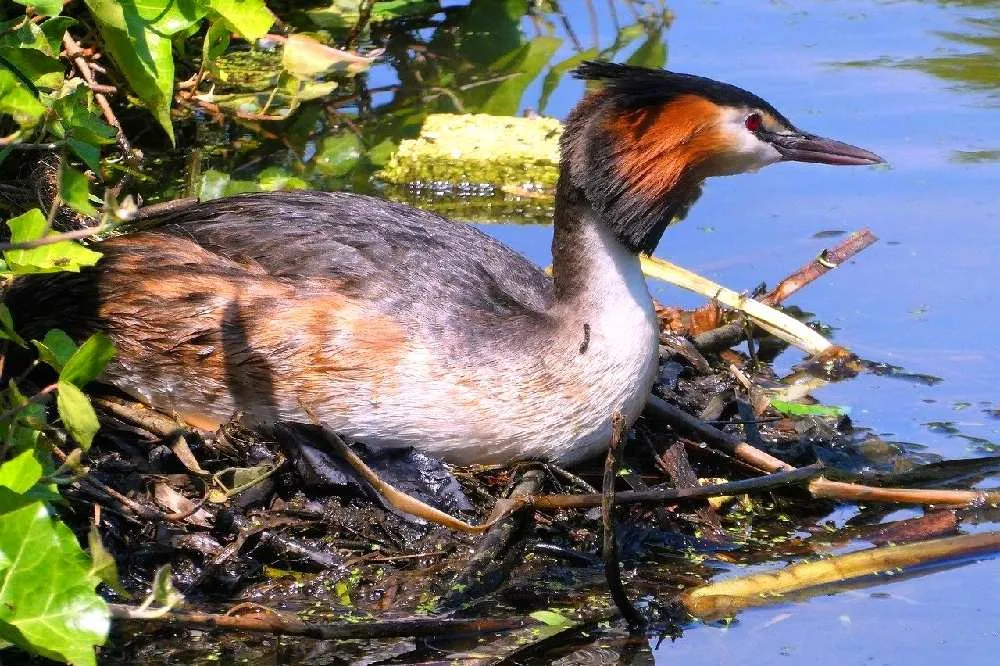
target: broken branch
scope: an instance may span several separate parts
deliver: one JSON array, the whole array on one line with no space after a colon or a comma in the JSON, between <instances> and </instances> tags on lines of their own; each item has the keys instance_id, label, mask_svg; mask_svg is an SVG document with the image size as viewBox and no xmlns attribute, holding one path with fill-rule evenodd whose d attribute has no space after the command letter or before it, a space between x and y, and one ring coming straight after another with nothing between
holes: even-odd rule
<instances>
[{"instance_id":1,"label":"broken branch","mask_svg":"<svg viewBox=\"0 0 1000 666\"><path fill-rule=\"evenodd\" d=\"M630 601L622 583L617 544L615 536L613 513L615 501L615 485L619 464L618 452L627 436L627 424L622 414L616 412L612 417L612 436L606 457L603 478L601 504L603 528L603 539L602 556L606 580L611 598L628 624L634 627L645 625L645 621Z\"/></svg>"},{"instance_id":2,"label":"broken branch","mask_svg":"<svg viewBox=\"0 0 1000 666\"><path fill-rule=\"evenodd\" d=\"M730 307L741 311L753 319L760 327L779 338L813 355L818 354L834 346L826 338L797 320L782 312L742 294L736 292L681 267L661 259L640 255L643 273L689 290Z\"/></svg>"},{"instance_id":3,"label":"broken branch","mask_svg":"<svg viewBox=\"0 0 1000 666\"><path fill-rule=\"evenodd\" d=\"M100 108L105 119L114 129L116 133L116 140L126 159L131 163L136 162L136 156L132 149L127 137L105 94L101 92L102 86L95 81L91 65L83 56L80 46L70 35L68 31L63 34L63 44L67 55L72 61L86 83L93 91L95 100Z\"/></svg>"},{"instance_id":4,"label":"broken branch","mask_svg":"<svg viewBox=\"0 0 1000 666\"><path fill-rule=\"evenodd\" d=\"M823 251L815 258L779 282L775 288L759 299L761 303L771 306L778 306L794 293L850 259L879 240L866 228L852 234L839 245ZM746 332L742 322L736 321L718 327L700 334L694 337L694 346L702 352L710 352L728 348L739 342Z\"/></svg>"},{"instance_id":5,"label":"broken branch","mask_svg":"<svg viewBox=\"0 0 1000 666\"><path fill-rule=\"evenodd\" d=\"M898 546L875 548L815 561L798 563L777 571L736 578L702 586L682 595L681 602L687 611L702 618L730 615L743 608L787 601L780 596L806 589L845 581L905 567L922 565L948 558L966 557L1000 549L1000 531L982 534L971 534L919 542Z\"/></svg>"},{"instance_id":6,"label":"broken branch","mask_svg":"<svg viewBox=\"0 0 1000 666\"><path fill-rule=\"evenodd\" d=\"M514 629L537 623L529 618L464 619L440 618L418 618L380 622L307 623L297 619L271 613L255 613L251 615L233 615L178 611L170 611L160 617L150 617L136 612L134 608L118 604L109 604L113 619L192 628L223 629L278 635L289 635L328 640L369 639L410 636L417 637L462 633L487 633Z\"/></svg>"}]
</instances>

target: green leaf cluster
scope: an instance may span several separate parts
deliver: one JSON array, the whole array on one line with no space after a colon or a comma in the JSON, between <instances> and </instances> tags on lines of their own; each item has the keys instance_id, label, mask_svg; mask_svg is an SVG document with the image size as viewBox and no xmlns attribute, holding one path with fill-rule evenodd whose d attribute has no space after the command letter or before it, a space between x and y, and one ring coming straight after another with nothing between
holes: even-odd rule
<instances>
[{"instance_id":1,"label":"green leaf cluster","mask_svg":"<svg viewBox=\"0 0 1000 666\"><path fill-rule=\"evenodd\" d=\"M100 253L89 249L76 242L69 240L60 240L25 249L8 249L3 252L3 260L6 267L5 272L10 275L21 275L67 271L78 272L82 267L94 266L101 257ZM33 209L22 215L8 220L7 224L11 232L11 244L31 243L50 237L58 238L58 234L52 230L40 210Z\"/></svg>"},{"instance_id":2,"label":"green leaf cluster","mask_svg":"<svg viewBox=\"0 0 1000 666\"><path fill-rule=\"evenodd\" d=\"M126 3L113 0L86 0L86 4L99 29L105 47L116 65L134 91L154 116L173 141L174 136L170 113L174 88L174 67L173 40L196 31L204 19L213 23L205 43L219 45L223 31L232 31L250 40L263 36L276 19L262 0L146 0ZM213 46L205 47L211 55Z\"/></svg>"},{"instance_id":3,"label":"green leaf cluster","mask_svg":"<svg viewBox=\"0 0 1000 666\"><path fill-rule=\"evenodd\" d=\"M95 664L94 646L103 644L111 621L106 604L94 589L103 581L120 590L113 562L94 534L90 536L91 556L84 552L71 531L52 513L52 502L60 500L56 488L65 478L66 465L56 469L48 452L54 447L43 398L55 391L59 416L67 431L82 448L88 448L99 426L92 405L80 388L100 375L115 350L105 335L96 334L78 347L62 331L52 330L41 341L33 340L41 361L59 372L59 378L53 386L29 400L12 381L0 395L0 494L0 639L51 659L82 665ZM9 321L9 314L4 307L0 318Z\"/></svg>"},{"instance_id":4,"label":"green leaf cluster","mask_svg":"<svg viewBox=\"0 0 1000 666\"><path fill-rule=\"evenodd\" d=\"M99 426L92 404L81 388L99 376L116 352L108 337L100 333L92 336L79 346L63 332L55 329L30 344L38 351L39 362L58 372L58 380L32 397L25 396L13 379L0 393L0 640L54 660L83 665L95 664L94 646L104 643L111 619L106 605L94 589L101 580L119 590L114 564L94 534L89 538L92 557L82 550L75 536L52 512L53 503L61 501L57 487L69 480L79 453L89 447ZM78 269L94 263L100 255L68 240L35 248L4 252L8 275ZM64 466L56 467L50 453L59 443L44 405L54 392L60 422L80 449L71 451ZM38 210L9 221L14 243L42 239L49 230L45 219ZM0 305L0 338L8 345L29 346L16 331L14 319L5 305Z\"/></svg>"},{"instance_id":5,"label":"green leaf cluster","mask_svg":"<svg viewBox=\"0 0 1000 666\"><path fill-rule=\"evenodd\" d=\"M18 143L56 139L55 145L61 148L65 156L72 156L97 173L101 146L113 141L114 131L96 112L92 94L79 77L65 78L66 64L58 58L67 29L77 24L73 18L56 16L63 6L57 2L31 3L32 11L46 18L29 22L26 17L0 23L0 119L7 115L13 122L16 130L4 139L0 155L0 163L6 160ZM60 177L60 197L76 211L92 216L95 211L89 200L89 184L85 176L64 159L62 163Z\"/></svg>"},{"instance_id":6,"label":"green leaf cluster","mask_svg":"<svg viewBox=\"0 0 1000 666\"><path fill-rule=\"evenodd\" d=\"M106 603L94 591L101 580L71 531L54 516L49 504L5 487L0 487L0 639L25 648L48 658L82 666L96 665L94 646L103 644L109 630L110 616ZM41 466L34 466L28 471L40 478ZM0 466L0 472L17 459Z\"/></svg>"},{"instance_id":7,"label":"green leaf cluster","mask_svg":"<svg viewBox=\"0 0 1000 666\"><path fill-rule=\"evenodd\" d=\"M74 17L60 16L64 8L60 0L20 1L26 7L24 16L0 23L0 127L13 122L14 131L0 140L0 164L22 143L52 144L63 153L59 176L59 200L83 215L94 217L98 213L90 197L90 180L70 160L93 172L99 181L102 177L100 160L103 146L114 143L116 132L101 114L96 98L74 62L59 55L72 41L69 33L83 28ZM172 141L174 137L170 114L175 90L174 44L207 23L206 54L214 57L228 46L231 32L252 41L264 35L276 19L263 0L140 0L120 3L115 0L86 0L87 21L98 26L98 51L107 54L130 90L156 119Z\"/></svg>"}]
</instances>

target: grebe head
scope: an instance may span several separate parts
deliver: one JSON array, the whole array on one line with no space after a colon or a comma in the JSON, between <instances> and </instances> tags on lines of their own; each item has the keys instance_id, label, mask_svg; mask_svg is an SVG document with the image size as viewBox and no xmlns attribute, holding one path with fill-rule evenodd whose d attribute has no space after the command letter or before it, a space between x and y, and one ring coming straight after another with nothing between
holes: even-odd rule
<instances>
[{"instance_id":1,"label":"grebe head","mask_svg":"<svg viewBox=\"0 0 1000 666\"><path fill-rule=\"evenodd\" d=\"M741 88L702 77L592 60L577 67L574 76L604 84L589 95L570 113L562 140L561 188L573 198L583 198L632 252L653 252L667 224L683 216L699 195L701 182L708 177L745 173L781 161L813 162L836 165L874 165L884 160L867 150L800 131L767 101Z\"/></svg>"}]
</instances>

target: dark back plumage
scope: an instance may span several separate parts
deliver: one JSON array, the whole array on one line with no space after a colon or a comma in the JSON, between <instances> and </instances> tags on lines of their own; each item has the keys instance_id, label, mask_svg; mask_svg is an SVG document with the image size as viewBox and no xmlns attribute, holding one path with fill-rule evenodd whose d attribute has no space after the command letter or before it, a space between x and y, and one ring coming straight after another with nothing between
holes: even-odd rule
<instances>
[{"instance_id":1,"label":"dark back plumage","mask_svg":"<svg viewBox=\"0 0 1000 666\"><path fill-rule=\"evenodd\" d=\"M195 204L142 220L143 232L113 239L96 246L108 254L108 262L128 258L152 270L180 259L164 256L162 245L140 243L143 234L188 238L204 249L230 261L230 272L245 264L273 278L292 281L298 278L323 278L336 283L341 294L367 302L384 311L433 326L469 316L502 317L546 311L552 296L551 280L519 254L470 225L460 224L424 211L367 196L348 193L280 192L247 194ZM79 338L102 326L96 313L98 284L105 272L101 265L78 273L19 277L5 297L18 323L24 323L28 335L41 335L50 326L70 327ZM213 270L210 264L197 270Z\"/></svg>"},{"instance_id":2,"label":"dark back plumage","mask_svg":"<svg viewBox=\"0 0 1000 666\"><path fill-rule=\"evenodd\" d=\"M349 295L404 310L408 305L438 301L442 316L456 316L476 312L507 316L523 310L541 312L548 307L552 292L551 280L521 255L473 227L404 205L359 194L299 191L240 195L198 204L142 222L156 226L156 233L189 237L205 249L236 261L253 261L273 277L322 277L336 280Z\"/></svg>"}]
</instances>

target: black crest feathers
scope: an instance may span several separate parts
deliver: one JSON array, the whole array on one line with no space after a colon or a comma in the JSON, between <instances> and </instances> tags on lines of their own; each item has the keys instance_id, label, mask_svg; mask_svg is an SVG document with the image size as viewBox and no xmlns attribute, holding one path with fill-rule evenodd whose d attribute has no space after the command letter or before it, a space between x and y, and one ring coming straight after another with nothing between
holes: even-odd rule
<instances>
[{"instance_id":1,"label":"black crest feathers","mask_svg":"<svg viewBox=\"0 0 1000 666\"><path fill-rule=\"evenodd\" d=\"M654 104L660 104L682 95L697 95L721 106L744 107L764 110L791 129L793 124L766 101L753 93L736 86L699 76L604 61L584 61L571 74L577 79L600 82L604 90L608 91L618 107L624 110L635 109Z\"/></svg>"}]
</instances>

